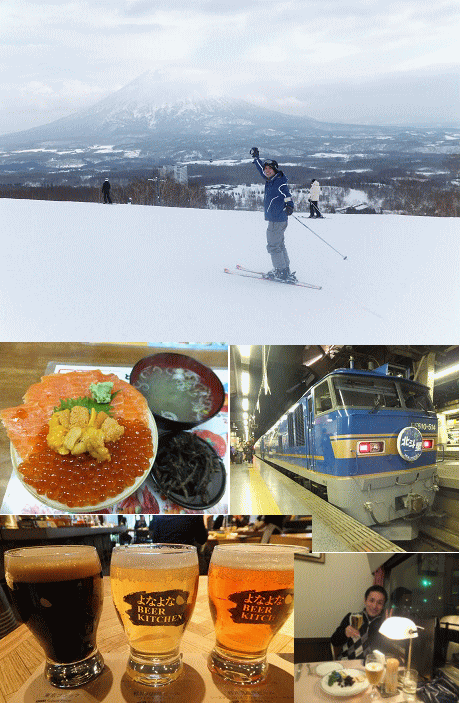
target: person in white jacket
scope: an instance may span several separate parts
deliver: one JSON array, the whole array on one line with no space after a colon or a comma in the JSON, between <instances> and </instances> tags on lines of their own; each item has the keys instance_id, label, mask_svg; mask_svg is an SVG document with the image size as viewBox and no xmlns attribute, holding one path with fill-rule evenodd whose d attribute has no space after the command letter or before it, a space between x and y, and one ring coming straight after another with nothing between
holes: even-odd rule
<instances>
[{"instance_id":1,"label":"person in white jacket","mask_svg":"<svg viewBox=\"0 0 460 703\"><path fill-rule=\"evenodd\" d=\"M315 217L319 218L323 217L319 210L318 205L319 198L321 191L319 183L316 179L312 179L309 192L310 212L310 219Z\"/></svg>"}]
</instances>

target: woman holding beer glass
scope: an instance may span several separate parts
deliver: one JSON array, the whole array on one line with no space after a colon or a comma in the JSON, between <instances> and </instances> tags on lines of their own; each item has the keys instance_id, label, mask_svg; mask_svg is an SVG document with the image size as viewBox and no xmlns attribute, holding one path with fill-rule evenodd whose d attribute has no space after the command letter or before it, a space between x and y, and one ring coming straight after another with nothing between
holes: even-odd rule
<instances>
[{"instance_id":1,"label":"woman holding beer glass","mask_svg":"<svg viewBox=\"0 0 460 703\"><path fill-rule=\"evenodd\" d=\"M84 545L42 546L15 549L5 552L5 569L6 581L11 593L13 602L22 620L32 632L46 653L45 676L55 686L62 688L72 688L85 684L100 674L105 665L96 645L96 631L102 608L103 599L101 567L96 548Z\"/></svg>"},{"instance_id":2,"label":"woman holding beer glass","mask_svg":"<svg viewBox=\"0 0 460 703\"><path fill-rule=\"evenodd\" d=\"M140 545L126 545L115 547L111 561L111 587L114 604L130 645L130 654L127 666L127 674L137 682L154 686L166 685L180 677L183 666L179 649L182 636L194 609L198 586L199 571L197 550L194 546L179 544L144 544Z\"/></svg>"},{"instance_id":3,"label":"woman holding beer glass","mask_svg":"<svg viewBox=\"0 0 460 703\"><path fill-rule=\"evenodd\" d=\"M284 623L293 609L294 589L294 551L303 552L302 547L274 545L242 545L216 545L211 559L208 576L208 588L211 613L215 627L216 643L208 662L209 668L224 678L237 683L248 684L258 683L265 678L268 667L266 655L271 640Z\"/></svg>"}]
</instances>

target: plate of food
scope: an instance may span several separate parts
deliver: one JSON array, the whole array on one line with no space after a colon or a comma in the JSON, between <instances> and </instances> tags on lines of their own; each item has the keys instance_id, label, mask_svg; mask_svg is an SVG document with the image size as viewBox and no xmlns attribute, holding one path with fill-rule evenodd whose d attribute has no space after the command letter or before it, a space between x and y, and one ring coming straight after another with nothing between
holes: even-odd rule
<instances>
[{"instance_id":1,"label":"plate of food","mask_svg":"<svg viewBox=\"0 0 460 703\"><path fill-rule=\"evenodd\" d=\"M369 685L367 678L364 671L353 669L340 669L336 668L322 678L320 684L323 691L334 697L350 697L361 693L365 691Z\"/></svg>"},{"instance_id":2,"label":"plate of food","mask_svg":"<svg viewBox=\"0 0 460 703\"><path fill-rule=\"evenodd\" d=\"M316 675L323 677L328 674L335 670L335 671L339 671L343 669L343 666L339 662L333 661L328 662L324 662L320 664L316 667Z\"/></svg>"},{"instance_id":3,"label":"plate of food","mask_svg":"<svg viewBox=\"0 0 460 703\"><path fill-rule=\"evenodd\" d=\"M157 488L179 506L192 510L206 510L220 501L224 493L226 484L226 472L224 463L211 444L194 433L187 431L181 431L160 437L158 450L151 474Z\"/></svg>"},{"instance_id":4,"label":"plate of food","mask_svg":"<svg viewBox=\"0 0 460 703\"><path fill-rule=\"evenodd\" d=\"M13 468L24 487L38 500L58 510L76 513L93 512L110 507L131 495L146 479L153 465L158 447L158 433L155 421L142 394L115 374L105 374L99 370L60 373L47 375L26 391L23 405L1 411L0 415L10 440Z\"/></svg>"}]
</instances>

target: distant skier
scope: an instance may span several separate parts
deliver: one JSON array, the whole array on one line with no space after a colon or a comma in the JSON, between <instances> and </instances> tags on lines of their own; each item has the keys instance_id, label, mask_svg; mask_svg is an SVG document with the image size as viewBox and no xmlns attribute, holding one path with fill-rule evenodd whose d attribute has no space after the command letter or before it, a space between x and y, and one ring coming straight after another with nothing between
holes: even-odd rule
<instances>
[{"instance_id":1,"label":"distant skier","mask_svg":"<svg viewBox=\"0 0 460 703\"><path fill-rule=\"evenodd\" d=\"M290 263L284 242L284 235L288 222L288 216L293 213L294 207L292 199L287 183L287 178L279 168L277 162L273 160L260 161L258 147L250 149L250 155L254 158L253 162L261 175L265 180L264 211L265 218L268 222L267 233L267 250L271 256L273 269L263 277L294 284L297 280L294 272L290 273Z\"/></svg>"},{"instance_id":2,"label":"distant skier","mask_svg":"<svg viewBox=\"0 0 460 703\"><path fill-rule=\"evenodd\" d=\"M108 203L112 205L112 200L110 194L110 189L111 187L108 178L106 178L102 186L102 192L104 196L104 204Z\"/></svg>"},{"instance_id":3,"label":"distant skier","mask_svg":"<svg viewBox=\"0 0 460 703\"><path fill-rule=\"evenodd\" d=\"M319 209L318 204L319 198L321 191L320 184L314 177L311 182L309 193L310 211L310 218L321 218L323 217Z\"/></svg>"}]
</instances>

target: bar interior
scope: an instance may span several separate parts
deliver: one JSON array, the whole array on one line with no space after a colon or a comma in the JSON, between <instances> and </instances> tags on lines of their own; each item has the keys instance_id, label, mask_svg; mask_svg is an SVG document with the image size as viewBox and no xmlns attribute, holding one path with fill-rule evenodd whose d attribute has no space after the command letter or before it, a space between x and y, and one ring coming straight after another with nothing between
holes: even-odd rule
<instances>
[{"instance_id":1,"label":"bar interior","mask_svg":"<svg viewBox=\"0 0 460 703\"><path fill-rule=\"evenodd\" d=\"M393 703L412 701L455 703L458 699L459 620L458 615L458 553L430 553L403 554L327 553L315 560L311 555L295 557L295 590L296 594L295 627L296 696L311 703L330 700L335 696L352 696L352 701L389 700Z\"/></svg>"},{"instance_id":2,"label":"bar interior","mask_svg":"<svg viewBox=\"0 0 460 703\"><path fill-rule=\"evenodd\" d=\"M14 703L21 700L27 686L33 701L59 688L96 687L103 700L131 700L138 688L163 692L164 700L190 700L198 679L210 695L217 683L223 702L237 696L242 684L249 684L250 690L264 690L271 700L293 700L293 626L294 550L311 553L311 518L307 516L161 515L65 514L59 515L0 515L0 663L8 678L0 677L0 698ZM80 587L67 592L76 567L70 550L82 550L100 565L96 570L84 565L84 576L91 576L90 600L94 609L93 638L89 644L87 658L103 658L102 668L87 685L69 675L69 658L54 671L64 641L84 639L76 633L82 619L77 616ZM141 642L146 638L130 631L134 617L142 625L147 613L147 620L180 622L181 638L172 648L180 665L163 662L164 653L158 655L163 673L153 666L150 681L141 679L148 668ZM230 607L242 612L227 625L221 625L207 594L211 571L214 583L223 583L222 571L231 573ZM52 638L53 655L47 638L53 626L47 622L57 592L63 611L55 620L62 633ZM210 655L216 648L225 662L224 672L208 669ZM137 616L123 614L123 605L136 595ZM228 665L239 658L235 651L250 646L243 667ZM156 544L162 544L169 556L155 556ZM182 584L175 576L184 567L188 576ZM245 620L251 620L257 634L249 636ZM154 577L153 565L161 561L160 578ZM129 584L122 596L116 583ZM181 554L173 553L172 544L182 545ZM173 598L175 605L169 612L163 608ZM229 627L245 634L225 635ZM264 630L266 636L257 647L255 642ZM44 610L34 621L30 611ZM164 687L164 670L172 677ZM237 598L242 591L247 597L240 603ZM168 635L178 627L164 627ZM101 597L96 582L101 575ZM257 576L262 577L259 586L254 583ZM35 594L30 584L40 586ZM281 554L290 566L282 565ZM57 591L52 590L54 574ZM246 674L248 658L252 665ZM100 599L101 613L96 606ZM86 635L91 628L85 625Z\"/></svg>"}]
</instances>

